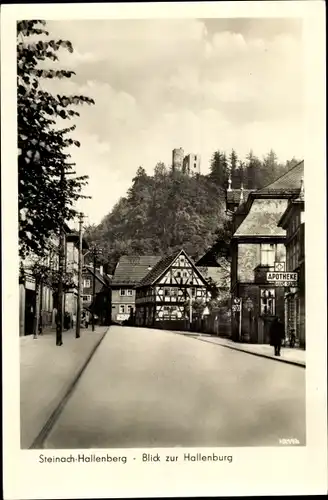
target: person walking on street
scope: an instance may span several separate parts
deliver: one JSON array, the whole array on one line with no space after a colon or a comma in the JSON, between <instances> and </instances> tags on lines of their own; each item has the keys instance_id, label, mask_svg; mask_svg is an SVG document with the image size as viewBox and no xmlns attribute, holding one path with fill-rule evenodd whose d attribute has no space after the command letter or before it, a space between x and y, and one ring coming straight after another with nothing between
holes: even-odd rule
<instances>
[{"instance_id":1,"label":"person walking on street","mask_svg":"<svg viewBox=\"0 0 328 500\"><path fill-rule=\"evenodd\" d=\"M290 339L290 347L293 348L295 347L296 336L295 335L295 330L293 329L291 330Z\"/></svg>"},{"instance_id":2,"label":"person walking on street","mask_svg":"<svg viewBox=\"0 0 328 500\"><path fill-rule=\"evenodd\" d=\"M280 319L281 318L275 318L275 319L272 323L270 331L271 341L271 345L275 346L274 347L274 355L276 356L280 356L281 346L283 338L284 340L285 335L284 326Z\"/></svg>"}]
</instances>

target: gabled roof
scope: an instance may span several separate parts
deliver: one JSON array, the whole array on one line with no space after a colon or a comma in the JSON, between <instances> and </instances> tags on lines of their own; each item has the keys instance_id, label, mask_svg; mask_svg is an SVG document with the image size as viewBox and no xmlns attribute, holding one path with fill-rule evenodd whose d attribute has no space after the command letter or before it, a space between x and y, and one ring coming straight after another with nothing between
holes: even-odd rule
<instances>
[{"instance_id":1,"label":"gabled roof","mask_svg":"<svg viewBox=\"0 0 328 500\"><path fill-rule=\"evenodd\" d=\"M183 249L178 251L177 251L170 255L163 257L145 277L140 281L140 286L149 286L156 282L174 262L177 257L182 253L183 253L190 262L201 278L206 282L206 278L202 274L190 257L186 253Z\"/></svg>"},{"instance_id":2,"label":"gabled roof","mask_svg":"<svg viewBox=\"0 0 328 500\"><path fill-rule=\"evenodd\" d=\"M145 277L141 280L140 285L141 286L145 286L150 285L160 277L165 271L167 269L172 265L174 261L181 252L180 250L179 250L170 255L163 257Z\"/></svg>"},{"instance_id":3,"label":"gabled roof","mask_svg":"<svg viewBox=\"0 0 328 500\"><path fill-rule=\"evenodd\" d=\"M149 268L153 268L161 259L161 256L128 256L126 255L121 257L115 269L112 281L112 285L137 285L149 272Z\"/></svg>"},{"instance_id":4,"label":"gabled roof","mask_svg":"<svg viewBox=\"0 0 328 500\"><path fill-rule=\"evenodd\" d=\"M280 177L265 187L257 191L256 190L256 194L284 194L282 193L291 194L297 194L300 192L301 184L301 180L304 175L304 160L302 161Z\"/></svg>"}]
</instances>

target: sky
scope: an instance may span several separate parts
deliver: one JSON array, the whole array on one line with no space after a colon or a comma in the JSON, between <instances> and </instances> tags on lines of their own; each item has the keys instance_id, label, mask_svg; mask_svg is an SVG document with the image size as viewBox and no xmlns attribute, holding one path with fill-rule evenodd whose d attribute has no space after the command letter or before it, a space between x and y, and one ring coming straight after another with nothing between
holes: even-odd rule
<instances>
[{"instance_id":1,"label":"sky","mask_svg":"<svg viewBox=\"0 0 328 500\"><path fill-rule=\"evenodd\" d=\"M303 59L302 26L298 19L202 19L47 21L47 27L52 37L71 40L75 52L59 51L60 67L74 70L77 74L69 80L50 81L54 92L59 93L85 95L95 99L95 105L81 107L74 136L81 142L81 147L71 150L77 173L89 175L89 186L84 192L93 199L80 202L78 208L86 214L88 223L99 223L131 185L131 181L138 167L142 166L151 174L157 162L161 161L170 166L173 148L183 147L185 154L196 153L201 154L201 173L208 173L211 155L218 149L229 152L233 147L242 158L251 148L260 158L273 148L281 161L303 157Z\"/></svg>"}]
</instances>

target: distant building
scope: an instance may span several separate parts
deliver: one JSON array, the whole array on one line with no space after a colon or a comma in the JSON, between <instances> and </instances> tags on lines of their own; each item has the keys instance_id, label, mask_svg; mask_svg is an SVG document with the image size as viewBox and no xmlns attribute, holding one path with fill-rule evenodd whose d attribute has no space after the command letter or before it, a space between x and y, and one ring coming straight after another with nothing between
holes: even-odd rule
<instances>
[{"instance_id":1,"label":"distant building","mask_svg":"<svg viewBox=\"0 0 328 500\"><path fill-rule=\"evenodd\" d=\"M131 316L134 315L135 311L136 287L139 283L157 263L162 258L159 256L125 256L127 255L121 257L115 268L111 285L112 296L111 303L111 317L113 322L122 322L130 319Z\"/></svg>"},{"instance_id":2,"label":"distant building","mask_svg":"<svg viewBox=\"0 0 328 500\"><path fill-rule=\"evenodd\" d=\"M231 242L231 288L232 310L232 339L242 341L249 341L253 343L268 343L270 339L269 335L271 320L278 315L284 322L285 312L284 306L285 298L285 286L276 286L267 280L267 273L274 271L275 265L285 270L286 258L286 232L278 223L286 210L289 200L299 197L300 189L300 182L304 172L304 162L301 162L274 182L262 189L250 192L246 200L243 188L239 190L239 206L230 183L227 193L227 209L233 211L233 234Z\"/></svg>"},{"instance_id":3,"label":"distant building","mask_svg":"<svg viewBox=\"0 0 328 500\"><path fill-rule=\"evenodd\" d=\"M190 175L200 174L200 155L194 154L188 154L188 155L184 157L182 171L187 174Z\"/></svg>"},{"instance_id":4,"label":"distant building","mask_svg":"<svg viewBox=\"0 0 328 500\"><path fill-rule=\"evenodd\" d=\"M200 155L191 153L185 156L183 148L177 148L172 150L172 171L180 171L188 175L194 175L200 173Z\"/></svg>"},{"instance_id":5,"label":"distant building","mask_svg":"<svg viewBox=\"0 0 328 500\"><path fill-rule=\"evenodd\" d=\"M141 281L136 288L136 315L135 322L137 326L144 326L168 329L184 329L189 326L190 312L186 302L192 305L195 302L206 302L210 297L209 288L206 280L199 270L186 253L182 250L163 258L157 263Z\"/></svg>"},{"instance_id":6,"label":"distant building","mask_svg":"<svg viewBox=\"0 0 328 500\"><path fill-rule=\"evenodd\" d=\"M92 265L84 265L82 273L82 307L87 310L92 311L93 307L96 318L98 324L105 325L109 325L111 321L111 290L110 286L112 277L103 272L103 265L94 270ZM93 282L95 282L95 297L93 297Z\"/></svg>"}]
</instances>

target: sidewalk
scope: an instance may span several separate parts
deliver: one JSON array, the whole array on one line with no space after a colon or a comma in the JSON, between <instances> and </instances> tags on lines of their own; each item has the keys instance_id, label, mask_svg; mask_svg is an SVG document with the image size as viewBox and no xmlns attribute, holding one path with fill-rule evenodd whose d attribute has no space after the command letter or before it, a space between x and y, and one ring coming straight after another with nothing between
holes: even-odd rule
<instances>
[{"instance_id":1,"label":"sidewalk","mask_svg":"<svg viewBox=\"0 0 328 500\"><path fill-rule=\"evenodd\" d=\"M20 337L20 383L21 439L21 448L26 449L31 447L41 431L49 420L53 413L58 407L74 382L83 369L109 328L108 326L96 326L94 332L90 329L81 329L81 338L75 339L75 330L63 331L63 345L58 347L55 340L56 334L55 330L47 331L36 339L31 336Z\"/></svg>"},{"instance_id":2,"label":"sidewalk","mask_svg":"<svg viewBox=\"0 0 328 500\"><path fill-rule=\"evenodd\" d=\"M220 345L232 349L255 355L272 359L278 361L292 364L304 367L306 366L306 351L298 348L281 348L281 356L277 357L273 355L273 347L267 344L259 344L237 343L229 339L217 337L216 336L192 332L176 332L202 341Z\"/></svg>"}]
</instances>

